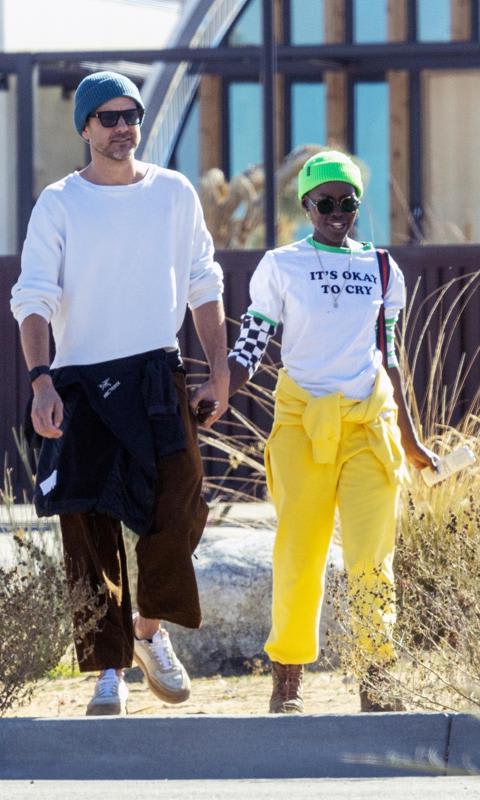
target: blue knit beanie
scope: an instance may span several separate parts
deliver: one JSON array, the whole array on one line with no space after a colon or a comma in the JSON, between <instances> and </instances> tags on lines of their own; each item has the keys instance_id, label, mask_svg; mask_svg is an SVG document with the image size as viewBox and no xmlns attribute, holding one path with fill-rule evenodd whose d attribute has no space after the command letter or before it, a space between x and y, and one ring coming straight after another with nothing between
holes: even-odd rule
<instances>
[{"instance_id":1,"label":"blue knit beanie","mask_svg":"<svg viewBox=\"0 0 480 800\"><path fill-rule=\"evenodd\" d=\"M132 98L143 110L144 105L137 87L128 77L112 71L99 71L85 77L79 84L75 93L74 106L74 125L80 136L84 128L88 115L110 99L124 96Z\"/></svg>"}]
</instances>

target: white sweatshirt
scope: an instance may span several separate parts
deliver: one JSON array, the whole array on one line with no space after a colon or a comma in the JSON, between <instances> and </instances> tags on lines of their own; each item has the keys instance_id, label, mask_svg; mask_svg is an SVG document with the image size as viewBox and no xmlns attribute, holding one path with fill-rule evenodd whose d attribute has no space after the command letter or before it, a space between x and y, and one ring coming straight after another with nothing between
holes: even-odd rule
<instances>
[{"instance_id":1,"label":"white sweatshirt","mask_svg":"<svg viewBox=\"0 0 480 800\"><path fill-rule=\"evenodd\" d=\"M46 188L41 194L32 213L22 254L22 272L12 291L11 309L19 324L29 315L38 314L51 323L56 347L53 367L96 363L161 348L176 347L176 337L185 316L187 303L193 309L221 297L223 286L221 267L213 260L214 244L205 224L198 196L189 181L179 173L149 164L145 177L135 184L109 186L92 184L75 172Z\"/></svg>"}]
</instances>

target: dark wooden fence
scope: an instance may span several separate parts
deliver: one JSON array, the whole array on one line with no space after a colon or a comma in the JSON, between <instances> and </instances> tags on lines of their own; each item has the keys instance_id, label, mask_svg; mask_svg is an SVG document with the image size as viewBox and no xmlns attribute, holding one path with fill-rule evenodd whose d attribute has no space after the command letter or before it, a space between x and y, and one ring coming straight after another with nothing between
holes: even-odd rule
<instances>
[{"instance_id":1,"label":"dark wooden fence","mask_svg":"<svg viewBox=\"0 0 480 800\"><path fill-rule=\"evenodd\" d=\"M11 314L9 307L11 289L19 272L19 259L15 257L1 257L0 262L0 445L1 471L6 459L13 470L13 478L17 497L21 489L28 487L27 480L16 449L12 433L12 427L18 429L22 424L25 408L30 392L30 386L28 376L21 351L18 327ZM3 475L0 475L0 486L2 483Z\"/></svg>"},{"instance_id":2,"label":"dark wooden fence","mask_svg":"<svg viewBox=\"0 0 480 800\"><path fill-rule=\"evenodd\" d=\"M428 318L434 298L428 299L430 295L454 278L455 283L445 296L442 311L434 315L429 325L429 337L425 337L415 378L416 393L419 398L423 396L430 371L430 346L435 343L441 321L472 272L479 272L475 290L471 292L458 324L454 325L454 314L448 328L451 338L442 369L443 382L448 386L453 385L463 353L467 360L473 359L480 343L480 245L457 246L391 247L391 253L400 265L405 275L408 293L411 298L418 283L413 305L413 313L421 307L415 327L411 332L414 344ZM12 428L21 425L29 392L29 383L21 352L17 327L9 311L10 290L19 272L19 259L15 257L0 258L0 410L0 457L4 458L7 453L9 464L13 467L14 483L18 493L24 484L23 471L12 437ZM220 251L217 256L225 271L225 303L227 314L232 320L238 320L248 304L248 286L250 277L262 253L257 251ZM457 420L465 410L479 388L479 359L474 359L461 393L456 413ZM180 336L183 353L192 358L203 358L189 314ZM268 418L252 402L242 398L237 401L243 411L251 416L264 428L268 424ZM230 344L234 339L237 328L231 323L229 329Z\"/></svg>"}]
</instances>

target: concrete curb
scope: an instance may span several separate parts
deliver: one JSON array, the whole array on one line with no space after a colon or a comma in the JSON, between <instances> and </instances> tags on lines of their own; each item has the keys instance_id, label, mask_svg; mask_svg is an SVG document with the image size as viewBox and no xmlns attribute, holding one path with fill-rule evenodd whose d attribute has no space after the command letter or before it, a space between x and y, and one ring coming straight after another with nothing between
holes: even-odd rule
<instances>
[{"instance_id":1,"label":"concrete curb","mask_svg":"<svg viewBox=\"0 0 480 800\"><path fill-rule=\"evenodd\" d=\"M449 769L452 773L457 770L467 773L480 775L480 717L464 714L450 715L451 721L451 726L449 738L449 749L447 755Z\"/></svg>"},{"instance_id":2,"label":"concrete curb","mask_svg":"<svg viewBox=\"0 0 480 800\"><path fill-rule=\"evenodd\" d=\"M394 776L447 774L451 771L480 768L480 721L467 715L432 713L379 714L378 715L229 717L221 716L50 719L10 718L0 720L0 778L36 780L85 779L200 779L390 777Z\"/></svg>"}]
</instances>

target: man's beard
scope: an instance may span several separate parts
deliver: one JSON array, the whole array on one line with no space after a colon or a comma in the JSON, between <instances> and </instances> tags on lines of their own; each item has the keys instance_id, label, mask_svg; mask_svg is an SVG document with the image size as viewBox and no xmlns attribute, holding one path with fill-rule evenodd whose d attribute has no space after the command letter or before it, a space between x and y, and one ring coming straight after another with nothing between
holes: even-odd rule
<instances>
[{"instance_id":1,"label":"man's beard","mask_svg":"<svg viewBox=\"0 0 480 800\"><path fill-rule=\"evenodd\" d=\"M112 141L103 147L94 146L94 148L97 152L105 157L115 161L120 161L127 160L135 151L137 146L131 138L120 141Z\"/></svg>"}]
</instances>

